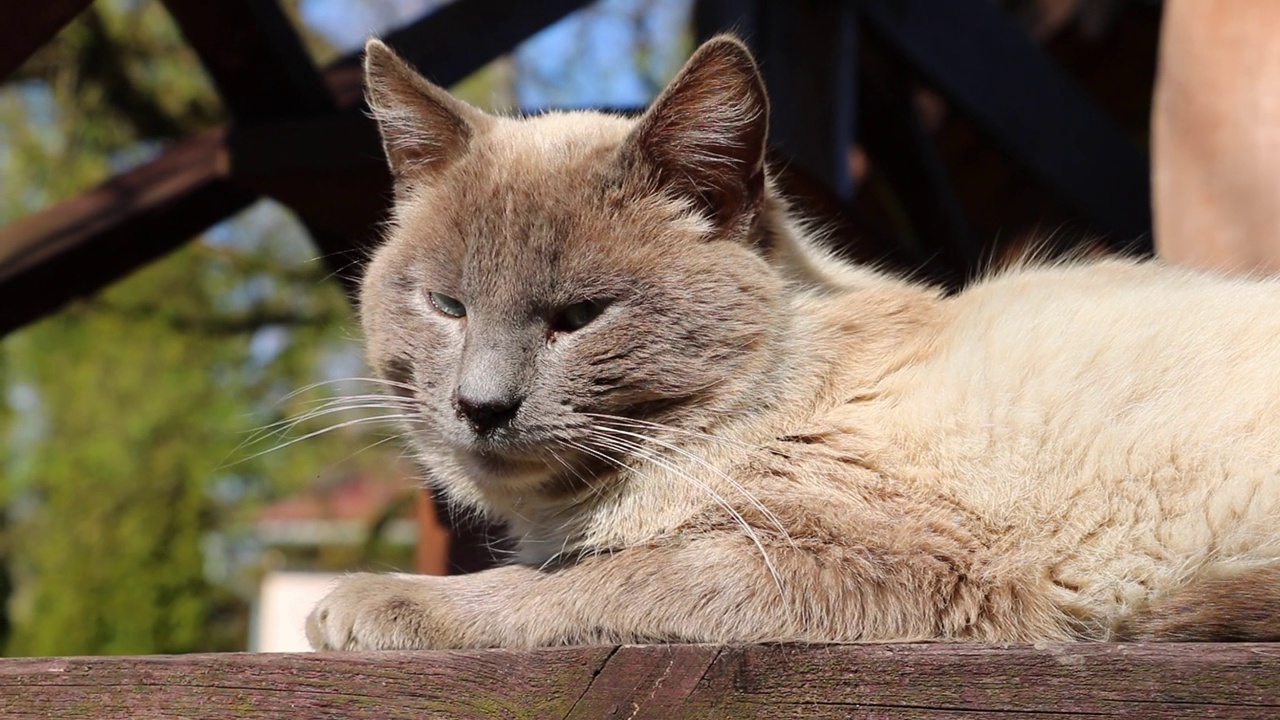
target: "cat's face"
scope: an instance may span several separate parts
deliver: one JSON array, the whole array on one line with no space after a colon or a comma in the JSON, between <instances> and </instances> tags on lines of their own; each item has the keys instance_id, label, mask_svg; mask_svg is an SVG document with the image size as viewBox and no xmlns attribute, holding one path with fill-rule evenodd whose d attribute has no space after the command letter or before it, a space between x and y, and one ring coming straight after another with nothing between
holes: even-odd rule
<instances>
[{"instance_id":1,"label":"cat's face","mask_svg":"<svg viewBox=\"0 0 1280 720\"><path fill-rule=\"evenodd\" d=\"M372 364L385 378L404 384L419 416L410 426L417 449L432 470L488 483L534 484L601 455L616 455L627 435L593 432L604 415L643 421L668 420L707 405L726 381L754 362L773 329L780 292L777 277L747 239L763 194L764 95L749 57L738 43L722 41L720 47L704 48L650 112L640 121L582 113L518 120L487 117L426 83L380 45L369 47L370 96L398 182L394 222L364 281L361 310Z\"/></svg>"}]
</instances>

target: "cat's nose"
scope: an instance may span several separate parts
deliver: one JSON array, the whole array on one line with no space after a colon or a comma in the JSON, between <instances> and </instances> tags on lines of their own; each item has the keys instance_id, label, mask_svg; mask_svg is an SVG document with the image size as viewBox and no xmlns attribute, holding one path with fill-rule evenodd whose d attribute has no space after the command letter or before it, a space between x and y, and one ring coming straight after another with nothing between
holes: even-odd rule
<instances>
[{"instance_id":1,"label":"cat's nose","mask_svg":"<svg viewBox=\"0 0 1280 720\"><path fill-rule=\"evenodd\" d=\"M517 396L495 397L491 398L471 397L459 391L454 396L454 406L459 418L467 422L478 434L486 434L499 427L506 424L514 417L522 402L522 398Z\"/></svg>"}]
</instances>

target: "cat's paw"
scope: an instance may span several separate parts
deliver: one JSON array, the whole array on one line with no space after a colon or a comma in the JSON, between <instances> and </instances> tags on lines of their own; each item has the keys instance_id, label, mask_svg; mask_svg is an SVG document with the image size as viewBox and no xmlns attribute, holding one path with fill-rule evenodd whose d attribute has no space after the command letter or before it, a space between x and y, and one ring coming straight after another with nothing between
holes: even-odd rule
<instances>
[{"instance_id":1,"label":"cat's paw","mask_svg":"<svg viewBox=\"0 0 1280 720\"><path fill-rule=\"evenodd\" d=\"M306 622L306 634L314 650L399 650L455 648L464 646L465 634L461 624L449 617L449 606L440 590L443 579L427 576L385 575L363 573L346 576L313 610Z\"/></svg>"}]
</instances>

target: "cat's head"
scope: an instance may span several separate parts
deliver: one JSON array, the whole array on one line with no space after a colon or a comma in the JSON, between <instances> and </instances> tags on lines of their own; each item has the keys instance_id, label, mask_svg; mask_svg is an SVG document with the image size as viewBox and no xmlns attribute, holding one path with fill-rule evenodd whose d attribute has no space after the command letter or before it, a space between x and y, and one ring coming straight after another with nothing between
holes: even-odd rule
<instances>
[{"instance_id":1,"label":"cat's head","mask_svg":"<svg viewBox=\"0 0 1280 720\"><path fill-rule=\"evenodd\" d=\"M372 365L419 403L411 430L417 451L433 472L446 477L520 488L566 471L560 460L578 461L617 450L625 435L605 441L589 429L604 415L668 422L726 408L723 396L761 366L777 332L782 282L767 260L756 225L767 192L764 160L768 106L761 78L747 49L733 38L718 38L702 46L647 113L636 120L583 111L517 119L484 114L428 82L377 40L366 46L367 94L395 177L396 203L386 242L375 254L363 285L361 311Z\"/></svg>"}]
</instances>

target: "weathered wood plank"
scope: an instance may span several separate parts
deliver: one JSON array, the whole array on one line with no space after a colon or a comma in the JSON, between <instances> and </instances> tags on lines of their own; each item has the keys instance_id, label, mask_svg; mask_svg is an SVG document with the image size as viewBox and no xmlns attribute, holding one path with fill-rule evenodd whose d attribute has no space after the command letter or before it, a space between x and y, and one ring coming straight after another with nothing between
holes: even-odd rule
<instances>
[{"instance_id":1,"label":"weathered wood plank","mask_svg":"<svg viewBox=\"0 0 1280 720\"><path fill-rule=\"evenodd\" d=\"M1067 644L1043 646L903 645L857 646L634 646L414 653L265 655L234 654L157 657L25 659L0 661L0 717L144 720L150 718L419 718L423 717L646 718L879 718L1008 717L1012 714L1058 717L1191 718L1280 718L1280 644L1185 645Z\"/></svg>"},{"instance_id":2,"label":"weathered wood plank","mask_svg":"<svg viewBox=\"0 0 1280 720\"><path fill-rule=\"evenodd\" d=\"M1059 713L1064 716L1185 717L1259 718L1280 716L1280 647L1272 645L1168 645L1072 644L1038 648L941 645L787 648L746 647L725 649L689 701L692 706L732 708L731 715L751 715L763 712L770 717L819 717L837 707L861 717L906 717L983 712ZM725 690L736 690L730 704L725 704Z\"/></svg>"},{"instance_id":3,"label":"weathered wood plank","mask_svg":"<svg viewBox=\"0 0 1280 720\"><path fill-rule=\"evenodd\" d=\"M148 720L152 718L387 718L455 717L460 718L531 718L564 717L613 649L596 647L549 649L526 653L496 651L423 653L335 654L238 654L181 656L10 660L0 662L0 718L58 718L62 720Z\"/></svg>"},{"instance_id":4,"label":"weathered wood plank","mask_svg":"<svg viewBox=\"0 0 1280 720\"><path fill-rule=\"evenodd\" d=\"M665 645L661 646L626 646L618 648L591 682L565 720L610 717L635 717L642 711L646 717L679 718L685 698L691 695L720 653L720 647L700 645Z\"/></svg>"}]
</instances>

